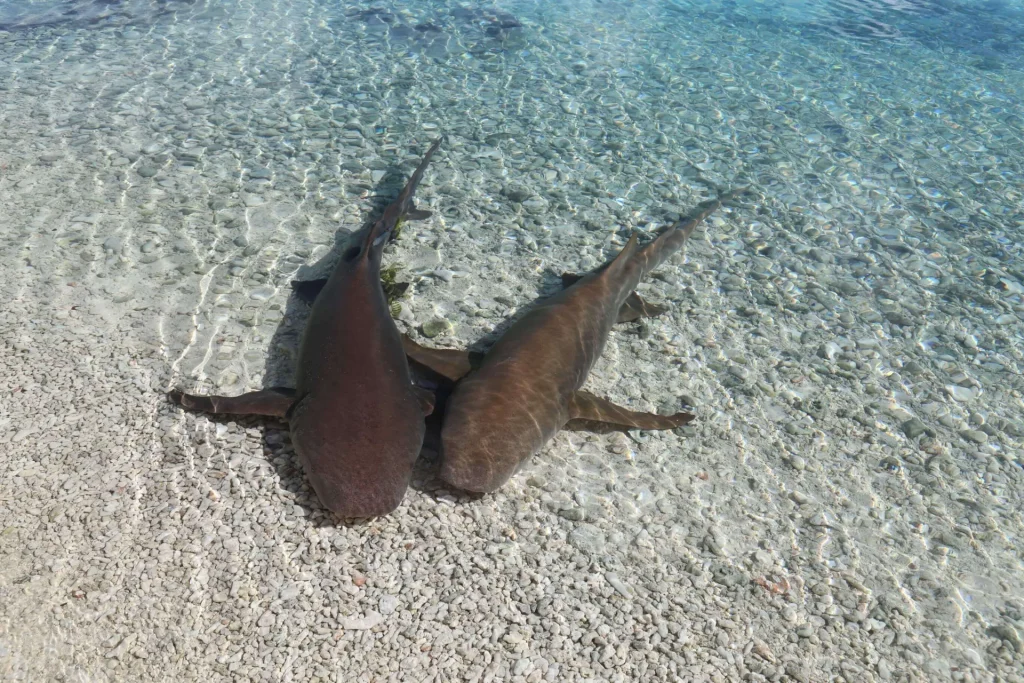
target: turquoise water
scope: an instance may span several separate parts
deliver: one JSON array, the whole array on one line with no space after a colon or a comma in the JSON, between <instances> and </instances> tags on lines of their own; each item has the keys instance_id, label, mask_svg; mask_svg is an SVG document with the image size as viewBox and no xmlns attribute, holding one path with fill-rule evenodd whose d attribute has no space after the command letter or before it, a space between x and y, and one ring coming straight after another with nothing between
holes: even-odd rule
<instances>
[{"instance_id":1,"label":"turquoise water","mask_svg":"<svg viewBox=\"0 0 1024 683\"><path fill-rule=\"evenodd\" d=\"M1024 126L1024 6L1017 2L874 0L859 2L501 2L494 4L231 1L0 2L0 326L7 359L0 366L0 553L0 672L14 680L398 680L401 675L466 680L742 680L1016 680L1024 634L1022 539ZM670 314L616 331L587 388L637 410L668 412L692 404L699 418L684 431L606 436L562 433L497 494L474 500L445 489L431 474L437 455L428 447L405 505L386 520L340 526L316 503L279 426L185 415L162 398L170 386L230 394L288 382L304 311L291 300L289 282L330 265L334 245L395 193L432 139L448 136L417 195L435 217L408 225L386 258L411 285L398 325L440 347L487 342L507 318L555 288L558 273L596 268L636 230L647 236L718 192L748 184L752 194L713 217L682 254L640 289L647 298L671 304Z\"/></svg>"}]
</instances>

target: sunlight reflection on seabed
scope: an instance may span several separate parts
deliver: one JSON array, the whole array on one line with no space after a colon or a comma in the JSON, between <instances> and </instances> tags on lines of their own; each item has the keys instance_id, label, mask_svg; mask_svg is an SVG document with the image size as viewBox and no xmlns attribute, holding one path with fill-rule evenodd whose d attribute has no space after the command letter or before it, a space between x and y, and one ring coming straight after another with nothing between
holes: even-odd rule
<instances>
[{"instance_id":1,"label":"sunlight reflection on seabed","mask_svg":"<svg viewBox=\"0 0 1024 683\"><path fill-rule=\"evenodd\" d=\"M909 1L448 1L0 2L0 334L8 352L0 354L0 679L83 681L239 678L344 681L428 671L443 680L815 680L1009 680L1020 668L1024 574L1019 551L1024 349L1021 117L1024 29L1020 2ZM508 320L560 286L559 275L600 266L635 231L648 238L704 200L740 183L754 186L750 197L711 219L680 255L639 286L666 314L616 327L586 389L635 409L669 414L691 404L698 419L677 431L608 435L562 432L498 492L475 499L442 489L427 459L397 512L360 525L338 524L314 500L279 422L188 414L165 401L170 385L231 394L288 382L307 309L291 296L290 280L319 278L336 248L392 194L431 139L448 136L418 199L435 217L408 226L384 256L409 286L397 324L418 339L437 320L435 346L485 345Z\"/></svg>"}]
</instances>

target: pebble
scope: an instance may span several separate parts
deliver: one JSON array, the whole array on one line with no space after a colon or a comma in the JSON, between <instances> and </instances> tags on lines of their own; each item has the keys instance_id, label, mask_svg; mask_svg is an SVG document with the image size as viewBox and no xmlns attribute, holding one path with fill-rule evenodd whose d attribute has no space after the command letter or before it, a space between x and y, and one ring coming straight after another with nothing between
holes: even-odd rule
<instances>
[{"instance_id":1,"label":"pebble","mask_svg":"<svg viewBox=\"0 0 1024 683\"><path fill-rule=\"evenodd\" d=\"M927 431L925 424L920 420L916 418L911 418L903 423L901 427L905 435L910 439L914 439L923 434Z\"/></svg>"},{"instance_id":2,"label":"pebble","mask_svg":"<svg viewBox=\"0 0 1024 683\"><path fill-rule=\"evenodd\" d=\"M810 434L811 430L806 427L802 424L798 422L787 422L784 428L786 432L792 435L801 436Z\"/></svg>"},{"instance_id":3,"label":"pebble","mask_svg":"<svg viewBox=\"0 0 1024 683\"><path fill-rule=\"evenodd\" d=\"M548 202L540 197L533 197L522 202L522 207L527 211L531 213L538 214L544 213L548 207Z\"/></svg>"},{"instance_id":4,"label":"pebble","mask_svg":"<svg viewBox=\"0 0 1024 683\"><path fill-rule=\"evenodd\" d=\"M1024 643L1017 629L1010 623L1005 621L992 626L992 632L1010 646L1013 651L1019 654L1024 654Z\"/></svg>"},{"instance_id":5,"label":"pebble","mask_svg":"<svg viewBox=\"0 0 1024 683\"><path fill-rule=\"evenodd\" d=\"M902 371L913 377L919 377L924 373L924 369L917 361L909 361L903 365Z\"/></svg>"},{"instance_id":6,"label":"pebble","mask_svg":"<svg viewBox=\"0 0 1024 683\"><path fill-rule=\"evenodd\" d=\"M406 255L404 262L406 270L413 273L433 272L440 267L442 261L440 252L436 249L428 248L419 248Z\"/></svg>"},{"instance_id":7,"label":"pebble","mask_svg":"<svg viewBox=\"0 0 1024 683\"><path fill-rule=\"evenodd\" d=\"M628 598L632 597L632 590L613 572L606 572L605 577L609 584L623 597Z\"/></svg>"},{"instance_id":8,"label":"pebble","mask_svg":"<svg viewBox=\"0 0 1024 683\"><path fill-rule=\"evenodd\" d=\"M342 617L340 620L341 628L348 630L369 630L381 624L384 620L383 615L377 612L371 610L366 612L364 616L358 617Z\"/></svg>"},{"instance_id":9,"label":"pebble","mask_svg":"<svg viewBox=\"0 0 1024 683\"><path fill-rule=\"evenodd\" d=\"M534 192L529 188L523 185L517 184L510 184L503 187L502 192L507 198L514 202L521 203L529 199L534 196Z\"/></svg>"},{"instance_id":10,"label":"pebble","mask_svg":"<svg viewBox=\"0 0 1024 683\"><path fill-rule=\"evenodd\" d=\"M571 544L580 550L596 555L603 551L606 545L606 535L600 529L586 524L582 524L573 529L568 535L568 539Z\"/></svg>"},{"instance_id":11,"label":"pebble","mask_svg":"<svg viewBox=\"0 0 1024 683\"><path fill-rule=\"evenodd\" d=\"M945 660L937 658L933 658L926 661L923 667L923 671L930 680L948 680L950 675L950 664Z\"/></svg>"},{"instance_id":12,"label":"pebble","mask_svg":"<svg viewBox=\"0 0 1024 683\"><path fill-rule=\"evenodd\" d=\"M265 3L257 21L232 6L157 18L146 8L186 3L113 3L134 13L87 26L84 15L0 36L0 108L7 118L0 172L7 234L0 242L3 394L3 520L5 620L31 627L24 638L0 638L0 657L19 679L159 680L170 667L183 680L395 680L540 681L1016 680L1020 669L1018 548L1022 525L1011 504L1020 469L1021 281L1014 155L1014 69L983 73L958 59L934 63L942 78L922 80L897 54L866 42L855 46L876 79L930 115L897 105L871 121L842 35L829 44L776 32L772 46L748 26L691 18L706 43L661 41L647 8L618 2L615 21L588 22L518 2L524 26L487 34L507 9L419 4L407 12L377 3L362 15L301 3ZM350 525L331 519L308 486L287 430L278 420L190 413L165 400L170 386L232 395L290 381L307 308L290 310L287 281L335 257L335 231L357 229L397 188L377 188L442 132L448 137L416 197L437 219L410 224L384 253L415 280L397 321L404 333L440 317L448 347L486 347L512 315L557 290L561 270L586 271L608 260L636 229L644 239L743 175L759 190L709 219L686 248L640 284L641 294L671 307L666 315L616 327L585 388L634 410L675 412L686 396L698 418L683 430L607 435L563 430L498 491L480 498L438 488L434 445L396 512ZM958 619L951 585L967 600L971 618ZM787 57L774 78L761 77L777 52ZM974 93L967 126L956 93ZM620 46L658 59L618 59ZM981 213L965 189L985 188ZM984 240L955 227L978 223Z\"/></svg>"},{"instance_id":13,"label":"pebble","mask_svg":"<svg viewBox=\"0 0 1024 683\"><path fill-rule=\"evenodd\" d=\"M101 246L105 251L117 253L122 251L124 244L123 237L114 235L106 238Z\"/></svg>"},{"instance_id":14,"label":"pebble","mask_svg":"<svg viewBox=\"0 0 1024 683\"><path fill-rule=\"evenodd\" d=\"M395 612L399 604L399 600L397 596L390 595L386 595L381 597L379 604L379 610L381 615L389 615Z\"/></svg>"},{"instance_id":15,"label":"pebble","mask_svg":"<svg viewBox=\"0 0 1024 683\"><path fill-rule=\"evenodd\" d=\"M989 435L983 431L971 429L965 429L960 432L960 435L965 439L979 444L983 444L987 443L989 439Z\"/></svg>"},{"instance_id":16,"label":"pebble","mask_svg":"<svg viewBox=\"0 0 1024 683\"><path fill-rule=\"evenodd\" d=\"M11 438L11 443L17 443L22 441L39 430L33 425L29 425L17 431Z\"/></svg>"},{"instance_id":17,"label":"pebble","mask_svg":"<svg viewBox=\"0 0 1024 683\"><path fill-rule=\"evenodd\" d=\"M427 338L434 338L453 332L453 325L446 319L442 318L434 318L423 324L422 331Z\"/></svg>"},{"instance_id":18,"label":"pebble","mask_svg":"<svg viewBox=\"0 0 1024 683\"><path fill-rule=\"evenodd\" d=\"M558 512L559 516L570 521L583 521L586 517L585 509L581 507L571 507L560 509Z\"/></svg>"},{"instance_id":19,"label":"pebble","mask_svg":"<svg viewBox=\"0 0 1024 683\"><path fill-rule=\"evenodd\" d=\"M812 680L811 675L811 670L809 666L803 662L799 661L790 661L785 664L785 671L788 676L799 683L808 683Z\"/></svg>"},{"instance_id":20,"label":"pebble","mask_svg":"<svg viewBox=\"0 0 1024 683\"><path fill-rule=\"evenodd\" d=\"M951 397L960 402L964 402L969 401L977 397L978 393L976 389L972 387L970 388L957 385L946 385L945 389Z\"/></svg>"},{"instance_id":21,"label":"pebble","mask_svg":"<svg viewBox=\"0 0 1024 683\"><path fill-rule=\"evenodd\" d=\"M821 358L829 360L834 360L838 354L842 352L842 350L840 346L834 342L828 342L818 347L817 354Z\"/></svg>"},{"instance_id":22,"label":"pebble","mask_svg":"<svg viewBox=\"0 0 1024 683\"><path fill-rule=\"evenodd\" d=\"M249 297L251 299L259 301L266 301L273 297L275 293L275 287L266 286L257 288L250 292Z\"/></svg>"},{"instance_id":23,"label":"pebble","mask_svg":"<svg viewBox=\"0 0 1024 683\"><path fill-rule=\"evenodd\" d=\"M743 381L749 380L751 376L751 370L745 366L739 365L729 365L729 372L735 377Z\"/></svg>"},{"instance_id":24,"label":"pebble","mask_svg":"<svg viewBox=\"0 0 1024 683\"><path fill-rule=\"evenodd\" d=\"M443 268L439 268L432 272L433 276L445 282L451 282L454 277L454 272L450 270Z\"/></svg>"},{"instance_id":25,"label":"pebble","mask_svg":"<svg viewBox=\"0 0 1024 683\"><path fill-rule=\"evenodd\" d=\"M886 660L883 658L878 661L876 667L877 673L882 680L890 680L892 677L892 671L890 666Z\"/></svg>"}]
</instances>

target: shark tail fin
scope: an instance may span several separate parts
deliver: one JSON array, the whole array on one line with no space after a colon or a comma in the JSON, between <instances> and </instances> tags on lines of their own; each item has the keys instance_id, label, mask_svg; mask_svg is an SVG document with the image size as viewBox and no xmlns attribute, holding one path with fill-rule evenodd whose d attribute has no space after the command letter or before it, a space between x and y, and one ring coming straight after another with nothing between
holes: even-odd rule
<instances>
[{"instance_id":1,"label":"shark tail fin","mask_svg":"<svg viewBox=\"0 0 1024 683\"><path fill-rule=\"evenodd\" d=\"M717 199L704 203L695 215L678 222L663 232L656 238L640 249L631 265L640 270L638 280L659 266L675 253L680 250L696 228L700 224L726 202L745 193L750 188L742 187L720 195Z\"/></svg>"},{"instance_id":2,"label":"shark tail fin","mask_svg":"<svg viewBox=\"0 0 1024 683\"><path fill-rule=\"evenodd\" d=\"M445 137L440 135L433 143L395 201L387 206L382 216L368 229L362 245L362 254L368 254L374 249L381 248L391 235L400 221L407 218L416 219L428 217L429 212L419 210L414 207L412 199L431 159Z\"/></svg>"}]
</instances>

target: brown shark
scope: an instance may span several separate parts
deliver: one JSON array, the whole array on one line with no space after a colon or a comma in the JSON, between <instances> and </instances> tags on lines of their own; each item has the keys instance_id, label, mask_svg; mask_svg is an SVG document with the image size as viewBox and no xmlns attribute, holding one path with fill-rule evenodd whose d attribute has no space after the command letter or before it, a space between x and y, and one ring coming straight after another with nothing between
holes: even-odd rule
<instances>
[{"instance_id":1,"label":"brown shark","mask_svg":"<svg viewBox=\"0 0 1024 683\"><path fill-rule=\"evenodd\" d=\"M614 324L665 311L644 301L633 291L643 277L681 248L696 226L721 205L720 199L709 204L693 218L675 224L645 246L640 247L635 233L615 259L583 277L562 276L567 288L536 305L512 325L482 357L455 350L423 348L408 338L404 340L408 357L457 383L447 402L441 436L441 477L452 486L471 492L491 492L505 483L523 462L541 449L562 428L607 432L634 429L669 429L689 423L695 416L686 412L666 416L630 411L580 389L602 352Z\"/></svg>"},{"instance_id":2,"label":"brown shark","mask_svg":"<svg viewBox=\"0 0 1024 683\"><path fill-rule=\"evenodd\" d=\"M424 439L425 416L433 410L433 396L412 384L401 337L392 319L379 276L383 247L401 219L428 217L429 213L414 209L413 195L442 139L434 142L396 200L387 207L379 219L366 227L360 241L344 253L327 280L298 284L298 292L316 296L300 345L295 389L272 388L235 397L189 395L176 390L169 397L186 408L215 413L244 413L287 418L294 446L311 485L324 506L343 517L370 517L390 513L402 501Z\"/></svg>"}]
</instances>

